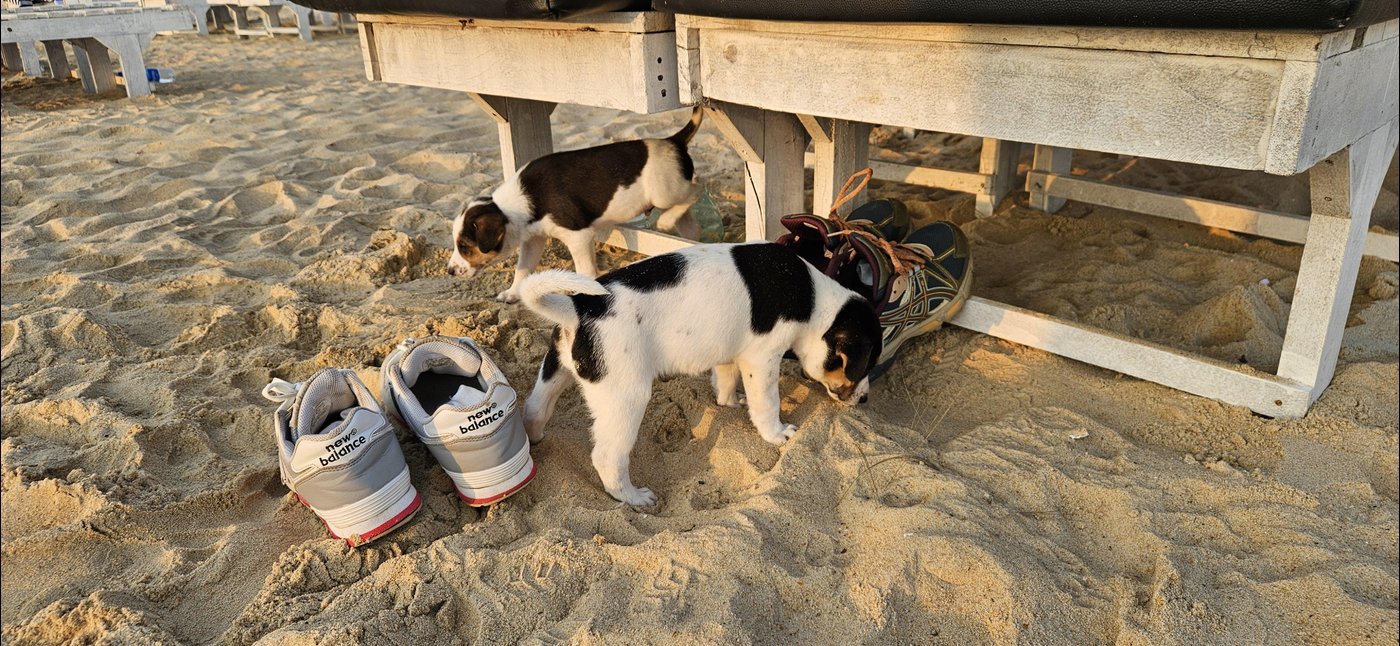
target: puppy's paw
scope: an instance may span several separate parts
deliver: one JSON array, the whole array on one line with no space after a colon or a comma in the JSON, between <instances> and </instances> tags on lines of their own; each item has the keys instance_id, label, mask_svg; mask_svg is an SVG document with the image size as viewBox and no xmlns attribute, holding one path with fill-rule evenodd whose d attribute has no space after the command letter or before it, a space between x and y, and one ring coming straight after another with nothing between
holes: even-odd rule
<instances>
[{"instance_id":1,"label":"puppy's paw","mask_svg":"<svg viewBox=\"0 0 1400 646\"><path fill-rule=\"evenodd\" d=\"M634 487L617 493L609 492L615 498L623 503L632 507L639 507L643 508L655 506L659 498L650 490L644 487Z\"/></svg>"},{"instance_id":2,"label":"puppy's paw","mask_svg":"<svg viewBox=\"0 0 1400 646\"><path fill-rule=\"evenodd\" d=\"M717 395L717 403L721 406L733 408L740 408L746 406L747 402L746 398L744 394L738 391L731 393L726 397Z\"/></svg>"},{"instance_id":3,"label":"puppy's paw","mask_svg":"<svg viewBox=\"0 0 1400 646\"><path fill-rule=\"evenodd\" d=\"M519 301L518 293L513 289L507 289L497 294L495 298L498 301L504 303L515 303Z\"/></svg>"},{"instance_id":4,"label":"puppy's paw","mask_svg":"<svg viewBox=\"0 0 1400 646\"><path fill-rule=\"evenodd\" d=\"M782 424L780 423L777 428L761 432L762 437L767 441L775 445L781 446L787 442L797 431L797 427L791 424Z\"/></svg>"}]
</instances>

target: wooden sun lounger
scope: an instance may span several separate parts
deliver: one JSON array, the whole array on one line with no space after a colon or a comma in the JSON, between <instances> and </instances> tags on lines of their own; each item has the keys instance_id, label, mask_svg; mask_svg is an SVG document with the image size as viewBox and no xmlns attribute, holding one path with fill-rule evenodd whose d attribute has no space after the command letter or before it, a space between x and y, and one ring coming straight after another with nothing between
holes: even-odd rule
<instances>
[{"instance_id":1,"label":"wooden sun lounger","mask_svg":"<svg viewBox=\"0 0 1400 646\"><path fill-rule=\"evenodd\" d=\"M1397 143L1397 21L1329 33L1299 33L914 24L805 23L676 16L682 101L713 104L718 122L745 160L750 182L747 216L750 238L775 236L778 217L802 210L803 133L815 139L816 212L821 212L850 171L868 165L865 122L986 137L982 165L994 178L1014 164L1016 141L1037 144L1026 186L1033 206L1053 212L1068 198L1305 244L1278 374L1266 374L981 298L972 298L953 324L1273 416L1302 416L1332 379L1362 254L1396 260L1396 235L1368 231L1371 210ZM1075 148L1287 175L1309 171L1312 185L1312 216L1302 217L1095 182L1069 175L1070 154ZM977 189L995 201L1007 187L985 188L964 174L876 166L877 176L961 190Z\"/></svg>"},{"instance_id":2,"label":"wooden sun lounger","mask_svg":"<svg viewBox=\"0 0 1400 646\"><path fill-rule=\"evenodd\" d=\"M117 54L128 97L137 97L151 94L142 51L157 32L195 30L195 21L191 13L185 6L160 6L146 7L130 3L111 3L106 5L94 3L62 6L27 7L4 11L0 41L3 45L6 67L12 67L14 58L20 58L20 66L27 75L38 76L43 73L36 44L42 43L53 78L67 78L71 72L63 42L72 46L81 80L86 91L100 93L114 88L118 81L108 50Z\"/></svg>"},{"instance_id":3,"label":"wooden sun lounger","mask_svg":"<svg viewBox=\"0 0 1400 646\"><path fill-rule=\"evenodd\" d=\"M1396 145L1396 21L1330 33L1302 33L820 23L722 19L652 13L612 13L564 21L503 21L359 14L362 49L369 79L465 91L498 122L505 168L513 168L552 150L548 120L554 104L564 102L652 113L702 102L746 163L746 237L774 239L784 214L827 211L843 181L854 170L872 165L878 178L971 192L983 217L1014 188L1016 156L1023 142L1035 145L1034 168L1025 182L1034 206L1051 212L1074 199L1306 244L1278 375L1271 375L974 296L953 324L1273 416L1302 416L1332 378L1360 259L1366 253L1393 260L1399 255L1394 234L1368 232L1369 213ZM1093 182L1068 175L1070 153L1077 148L1281 174L1311 172L1314 213L1303 217ZM869 123L981 136L984 148L977 173L904 166L868 160ZM604 242L648 254L669 252L693 242L650 231L621 229ZM804 164L814 168L814 208L804 206Z\"/></svg>"},{"instance_id":4,"label":"wooden sun lounger","mask_svg":"<svg viewBox=\"0 0 1400 646\"><path fill-rule=\"evenodd\" d=\"M311 42L315 32L330 32L345 33L347 22L343 13L337 24L333 25L319 23L312 9L298 4L281 0L207 0L211 8L227 10L232 16L234 24L233 32L238 36L245 39L254 35L268 36L279 34L296 34L304 41ZM250 8L255 9L263 15L262 28L252 28L247 14ZM280 11L285 7L293 14L295 26L283 26Z\"/></svg>"}]
</instances>

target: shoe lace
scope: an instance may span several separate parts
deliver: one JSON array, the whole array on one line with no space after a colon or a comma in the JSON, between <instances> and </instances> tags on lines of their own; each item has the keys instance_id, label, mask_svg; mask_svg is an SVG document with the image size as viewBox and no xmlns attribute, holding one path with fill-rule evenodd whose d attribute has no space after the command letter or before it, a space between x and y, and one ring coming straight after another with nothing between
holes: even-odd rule
<instances>
[{"instance_id":1,"label":"shoe lace","mask_svg":"<svg viewBox=\"0 0 1400 646\"><path fill-rule=\"evenodd\" d=\"M293 398L302 387L302 383L291 383L279 378L273 378L269 384L262 389L262 395L269 400L276 402L283 402Z\"/></svg>"},{"instance_id":2,"label":"shoe lace","mask_svg":"<svg viewBox=\"0 0 1400 646\"><path fill-rule=\"evenodd\" d=\"M890 260L895 274L901 274L915 266L923 266L934 260L933 252L923 245L908 245L896 242L892 242L875 232L853 224L837 214L837 209L852 199L864 189L873 177L873 170L868 167L851 175L843 186L833 204L827 218L834 225L828 233L828 237L859 238L882 251ZM859 179L859 183L852 187Z\"/></svg>"}]
</instances>

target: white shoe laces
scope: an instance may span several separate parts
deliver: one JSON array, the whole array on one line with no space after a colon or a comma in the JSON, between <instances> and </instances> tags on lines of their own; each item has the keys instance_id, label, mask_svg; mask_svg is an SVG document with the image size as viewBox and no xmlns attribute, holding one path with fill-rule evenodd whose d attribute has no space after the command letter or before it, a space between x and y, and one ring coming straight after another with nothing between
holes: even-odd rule
<instances>
[{"instance_id":1,"label":"white shoe laces","mask_svg":"<svg viewBox=\"0 0 1400 646\"><path fill-rule=\"evenodd\" d=\"M303 385L302 383L291 383L279 378L274 378L262 391L262 395L269 400L276 402L283 402L293 398Z\"/></svg>"}]
</instances>

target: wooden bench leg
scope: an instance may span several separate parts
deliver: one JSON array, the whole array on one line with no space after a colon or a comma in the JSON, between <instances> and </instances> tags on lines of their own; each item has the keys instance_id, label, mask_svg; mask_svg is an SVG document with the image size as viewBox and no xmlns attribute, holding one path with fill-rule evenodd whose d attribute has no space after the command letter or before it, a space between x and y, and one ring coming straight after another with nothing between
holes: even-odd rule
<instances>
[{"instance_id":1,"label":"wooden bench leg","mask_svg":"<svg viewBox=\"0 0 1400 646\"><path fill-rule=\"evenodd\" d=\"M21 65L23 73L32 77L38 77L43 76L44 72L42 63L38 53L38 50L34 42L19 43L19 53L21 61Z\"/></svg>"},{"instance_id":2,"label":"wooden bench leg","mask_svg":"<svg viewBox=\"0 0 1400 646\"><path fill-rule=\"evenodd\" d=\"M1015 184L1017 164L1021 146L1019 142L984 138L980 158L979 172L986 177L983 191L976 195L975 211L978 217L987 217L993 215L996 207L1012 190Z\"/></svg>"},{"instance_id":3,"label":"wooden bench leg","mask_svg":"<svg viewBox=\"0 0 1400 646\"><path fill-rule=\"evenodd\" d=\"M710 112L714 121L745 162L746 202L746 240L774 240L782 233L781 217L804 212L805 197L803 161L807 138L802 125L794 115L735 104L713 102Z\"/></svg>"},{"instance_id":4,"label":"wooden bench leg","mask_svg":"<svg viewBox=\"0 0 1400 646\"><path fill-rule=\"evenodd\" d=\"M249 38L248 30L249 32L248 8L241 6L228 6L227 8L232 15L235 27L235 31L239 39L245 40Z\"/></svg>"},{"instance_id":5,"label":"wooden bench leg","mask_svg":"<svg viewBox=\"0 0 1400 646\"><path fill-rule=\"evenodd\" d=\"M133 98L150 95L151 91L143 58L141 38L134 34L98 37L98 41L106 46L117 54L121 67L128 97Z\"/></svg>"},{"instance_id":6,"label":"wooden bench leg","mask_svg":"<svg viewBox=\"0 0 1400 646\"><path fill-rule=\"evenodd\" d=\"M1071 168L1072 149L1041 145L1035 145L1032 166L1033 170L1059 175L1068 174ZM1029 181L1027 188L1030 194L1030 206L1048 213L1054 213L1064 206L1066 199L1049 196L1044 190L1044 186Z\"/></svg>"},{"instance_id":7,"label":"wooden bench leg","mask_svg":"<svg viewBox=\"0 0 1400 646\"><path fill-rule=\"evenodd\" d=\"M1392 120L1388 126L1373 132L1313 167L1310 172L1312 212L1292 303L1279 366L1279 376L1299 382L1311 388L1309 402L1315 401L1331 380L1334 374L1369 226L1371 213L1397 143L1397 122Z\"/></svg>"},{"instance_id":8,"label":"wooden bench leg","mask_svg":"<svg viewBox=\"0 0 1400 646\"><path fill-rule=\"evenodd\" d=\"M98 93L104 93L116 87L115 76L108 50L104 45L93 38L82 38L69 40L73 46L84 88L87 92Z\"/></svg>"},{"instance_id":9,"label":"wooden bench leg","mask_svg":"<svg viewBox=\"0 0 1400 646\"><path fill-rule=\"evenodd\" d=\"M69 64L66 51L61 40L50 40L43 43L51 74L53 79L66 80L71 76L72 70Z\"/></svg>"},{"instance_id":10,"label":"wooden bench leg","mask_svg":"<svg viewBox=\"0 0 1400 646\"><path fill-rule=\"evenodd\" d=\"M288 4L287 6L291 9L295 16L299 35L302 40L309 43L313 40L312 25L312 10L297 4Z\"/></svg>"},{"instance_id":11,"label":"wooden bench leg","mask_svg":"<svg viewBox=\"0 0 1400 646\"><path fill-rule=\"evenodd\" d=\"M188 7L194 17L197 29L197 33L202 36L209 36L209 7L205 4L192 4Z\"/></svg>"},{"instance_id":12,"label":"wooden bench leg","mask_svg":"<svg viewBox=\"0 0 1400 646\"><path fill-rule=\"evenodd\" d=\"M18 44L14 43L5 43L0 48L0 61L5 69L12 71L20 71L22 68L22 62L20 57Z\"/></svg>"},{"instance_id":13,"label":"wooden bench leg","mask_svg":"<svg viewBox=\"0 0 1400 646\"><path fill-rule=\"evenodd\" d=\"M813 194L813 213L824 217L831 212L831 206L846 181L852 174L869 166L869 142L871 124L835 119L796 115L813 142L814 157ZM856 197L837 208L838 214L844 216L868 200L868 192L862 190Z\"/></svg>"},{"instance_id":14,"label":"wooden bench leg","mask_svg":"<svg viewBox=\"0 0 1400 646\"><path fill-rule=\"evenodd\" d=\"M481 108L497 122L502 158L503 174L511 173L533 160L553 152L550 116L555 107L553 103L508 97L485 95L472 93L471 97Z\"/></svg>"}]
</instances>

